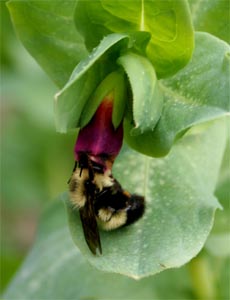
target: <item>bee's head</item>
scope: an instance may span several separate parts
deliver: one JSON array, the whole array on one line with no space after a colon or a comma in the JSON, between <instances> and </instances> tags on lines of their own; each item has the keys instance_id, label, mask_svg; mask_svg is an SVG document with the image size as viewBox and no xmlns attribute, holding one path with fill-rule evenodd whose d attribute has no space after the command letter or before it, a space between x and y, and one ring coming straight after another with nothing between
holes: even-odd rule
<instances>
[{"instance_id":1,"label":"bee's head","mask_svg":"<svg viewBox=\"0 0 230 300\"><path fill-rule=\"evenodd\" d=\"M93 155L92 153L88 152L79 152L77 156L77 160L79 163L79 168L82 169L91 169L93 172L94 173L100 174L111 173L112 167L114 161L114 157L111 156L104 153L103 153L99 155Z\"/></svg>"}]
</instances>

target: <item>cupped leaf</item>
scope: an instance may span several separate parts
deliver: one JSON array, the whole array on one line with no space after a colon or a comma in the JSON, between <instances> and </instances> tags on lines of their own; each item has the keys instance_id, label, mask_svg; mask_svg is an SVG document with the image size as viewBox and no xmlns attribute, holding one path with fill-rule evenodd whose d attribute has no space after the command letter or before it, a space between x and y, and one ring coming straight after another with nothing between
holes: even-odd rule
<instances>
[{"instance_id":1,"label":"cupped leaf","mask_svg":"<svg viewBox=\"0 0 230 300\"><path fill-rule=\"evenodd\" d=\"M14 25L16 31L25 47L58 86L62 87L68 79L73 69L80 60L87 56L88 52L86 49L82 38L75 28L73 18L76 1L56 0L58 1L41 1L31 0L16 1L12 0L7 3Z\"/></svg>"},{"instance_id":2,"label":"cupped leaf","mask_svg":"<svg viewBox=\"0 0 230 300\"><path fill-rule=\"evenodd\" d=\"M91 49L99 43L103 36L107 35L113 32L122 32L130 34L130 36L135 35L135 42L133 47L137 49L145 49L147 56L154 66L158 77L166 77L175 73L187 64L191 57L193 49L193 31L188 6L186 1L182 0L163 1L159 0L146 1L146 0L129 1L119 0L114 1L108 0L101 0L91 1L79 0L76 7L75 18L77 30L83 35L87 48ZM149 33L151 37L148 44L146 44L147 40L143 38L143 34ZM140 32L139 37L135 32ZM145 47L140 47L142 43Z\"/></svg>"},{"instance_id":3,"label":"cupped leaf","mask_svg":"<svg viewBox=\"0 0 230 300\"><path fill-rule=\"evenodd\" d=\"M195 30L200 31L204 31L212 34L219 38L224 40L230 44L230 24L229 20L230 2L227 0L214 0L208 1L192 0L188 0L190 5L192 18Z\"/></svg>"},{"instance_id":4,"label":"cupped leaf","mask_svg":"<svg viewBox=\"0 0 230 300\"><path fill-rule=\"evenodd\" d=\"M160 80L158 83L162 94L164 98L164 105L161 117L154 131L145 131L142 135L132 136L131 132L134 127L132 118L126 118L124 127L125 131L125 138L128 144L136 150L147 155L154 156L161 156L167 154L172 146L175 139L183 134L189 127L226 115L229 110L229 92L230 62L230 48L228 44L206 33L196 33L196 37L195 41L196 45L192 60L188 65L174 76L166 80Z\"/></svg>"},{"instance_id":5,"label":"cupped leaf","mask_svg":"<svg viewBox=\"0 0 230 300\"><path fill-rule=\"evenodd\" d=\"M16 300L21 299L25 300L52 299L133 299L138 300L143 299L179 299L190 300L192 287L190 286L188 271L184 268L165 272L156 277L150 277L137 281L127 277L116 274L111 274L103 272L91 267L76 248L72 241L68 230L65 211L60 197L58 200L53 202L45 211L41 220L38 235L33 248L20 269L1 298L5 300ZM177 282L180 282L180 289L178 289ZM164 288L167 284L167 289Z\"/></svg>"},{"instance_id":6,"label":"cupped leaf","mask_svg":"<svg viewBox=\"0 0 230 300\"><path fill-rule=\"evenodd\" d=\"M107 75L118 68L116 64L116 59L119 55L119 53L123 47L127 47L128 39L127 35L119 34L112 34L105 37L86 59L81 61L74 70L69 80L61 91L56 96L56 101L55 105L56 113L56 126L58 131L65 132L71 128L80 127L80 122L81 114L84 108L91 110L88 106L91 102L90 98L93 94L97 87L106 76Z\"/></svg>"},{"instance_id":7,"label":"cupped leaf","mask_svg":"<svg viewBox=\"0 0 230 300\"><path fill-rule=\"evenodd\" d=\"M156 124L160 117L162 109L163 103L163 99L159 89L155 71L152 65L149 60L142 56L132 53L128 53L119 57L118 62L123 67L127 74L129 79L132 92L132 110L135 127L132 131L132 134L142 133L147 130L153 130Z\"/></svg>"},{"instance_id":8,"label":"cupped leaf","mask_svg":"<svg viewBox=\"0 0 230 300\"><path fill-rule=\"evenodd\" d=\"M83 236L81 222L77 210L73 210L67 196L65 200L69 217L69 224L73 240L89 262L101 270L124 274L135 278L139 278L154 274L166 269L180 266L186 263L201 250L213 224L214 212L219 205L213 194L225 144L225 133L223 123L220 121L213 124L208 124L193 128L178 142L167 157L162 159L152 159L125 148L120 155L114 166L114 175L128 191L144 195L146 200L146 211L144 217L134 225L110 232L101 231L102 250L103 254L99 256L92 255L88 248Z\"/></svg>"}]
</instances>

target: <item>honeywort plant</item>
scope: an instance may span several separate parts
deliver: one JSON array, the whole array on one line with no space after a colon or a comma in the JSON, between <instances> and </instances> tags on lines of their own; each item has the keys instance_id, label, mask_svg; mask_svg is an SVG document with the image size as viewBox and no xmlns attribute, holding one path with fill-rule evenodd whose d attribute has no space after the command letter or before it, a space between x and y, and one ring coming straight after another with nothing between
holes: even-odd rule
<instances>
[{"instance_id":1,"label":"honeywort plant","mask_svg":"<svg viewBox=\"0 0 230 300\"><path fill-rule=\"evenodd\" d=\"M69 207L67 192L59 197L66 205L71 235L80 252L72 244L66 225L64 210L59 201L55 201L43 215L36 243L21 269L4 295L6 299L41 299L93 297L125 298L140 299L148 298L161 299L190 299L196 297L210 299L226 297L225 270L221 261L216 266L220 274L215 278L204 253L190 263L188 268L177 270L166 270L184 265L197 255L203 247L213 255L227 258L230 252L227 237L226 222L229 210L217 211L214 229L211 234L216 208L227 208L229 174L226 167L228 160L228 150L225 150L227 136L226 117L229 111L229 52L228 1L145 0L133 1L129 0L23 1L10 0L7 4L17 33L25 47L54 81L60 90L55 97L55 114L57 131L65 133L69 130L83 130L91 120L101 102L108 96L113 100L112 124L116 129L122 122L124 134L123 147L113 166L113 173L126 189L146 196L146 211L144 217L134 225L112 232L101 232L103 256L92 256L85 243L78 214ZM117 274L105 274L101 270L122 274L136 279L145 278L137 282ZM85 261L89 261L97 270L89 266ZM161 272L159 276L143 278ZM214 195L215 189L221 204ZM96 133L93 127L92 140ZM193 28L204 31L197 33ZM180 290L175 287L179 281Z\"/></svg>"}]
</instances>

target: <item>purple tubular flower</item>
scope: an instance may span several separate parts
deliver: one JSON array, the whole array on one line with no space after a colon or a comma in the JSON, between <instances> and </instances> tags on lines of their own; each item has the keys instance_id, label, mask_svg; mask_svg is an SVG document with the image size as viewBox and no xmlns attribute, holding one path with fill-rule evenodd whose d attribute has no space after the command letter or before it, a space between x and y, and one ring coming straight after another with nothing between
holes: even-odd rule
<instances>
[{"instance_id":1,"label":"purple tubular flower","mask_svg":"<svg viewBox=\"0 0 230 300\"><path fill-rule=\"evenodd\" d=\"M113 102L113 95L108 95L102 101L90 122L86 126L80 130L75 146L74 152L76 161L79 161L82 153L87 154L90 160L99 164L103 166L104 170L111 169L113 163L121 148L123 139L123 130L122 123L115 129L112 122Z\"/></svg>"}]
</instances>

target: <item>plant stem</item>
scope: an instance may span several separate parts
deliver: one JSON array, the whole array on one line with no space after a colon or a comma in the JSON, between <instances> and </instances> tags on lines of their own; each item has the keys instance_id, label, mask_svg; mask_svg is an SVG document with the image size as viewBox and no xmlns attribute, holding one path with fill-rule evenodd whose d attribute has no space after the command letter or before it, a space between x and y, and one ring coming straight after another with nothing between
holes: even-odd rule
<instances>
[{"instance_id":1,"label":"plant stem","mask_svg":"<svg viewBox=\"0 0 230 300\"><path fill-rule=\"evenodd\" d=\"M212 300L216 299L216 290L213 275L213 273L207 260L203 255L201 255L192 260L189 264L189 269L193 287L194 293L196 296L198 300Z\"/></svg>"}]
</instances>

